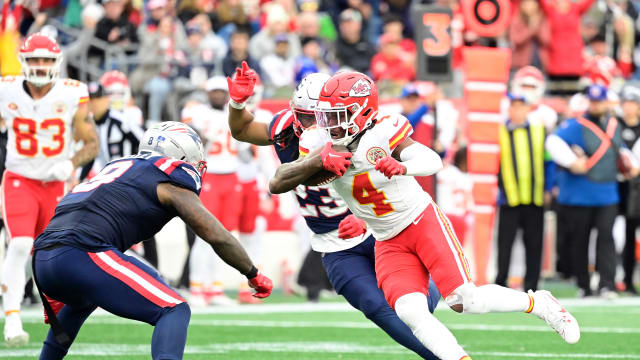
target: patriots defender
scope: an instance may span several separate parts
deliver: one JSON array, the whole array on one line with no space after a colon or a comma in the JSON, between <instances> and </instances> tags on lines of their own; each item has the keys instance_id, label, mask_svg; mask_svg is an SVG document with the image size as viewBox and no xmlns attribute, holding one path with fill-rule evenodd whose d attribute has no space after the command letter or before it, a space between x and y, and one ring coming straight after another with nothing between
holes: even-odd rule
<instances>
[{"instance_id":1,"label":"patriots defender","mask_svg":"<svg viewBox=\"0 0 640 360\"><path fill-rule=\"evenodd\" d=\"M314 250L323 253L322 261L331 282L337 292L396 341L426 359L437 359L430 351L423 346L385 301L383 294L377 286L374 268L374 240L366 230L363 222L352 215L341 198L328 186L305 186L298 182L290 188L294 189L308 227L313 231L311 245ZM322 84L329 78L325 74L311 74L304 78L294 93L289 108L277 113L269 125L255 121L252 114L244 109L246 101L253 92L256 75L243 61L242 67L237 69L233 79L227 78L231 100L229 108L229 123L233 135L237 140L263 146L273 145L285 169L296 166L299 154L298 137L301 133L315 124L314 110ZM430 305L424 309L434 310L440 297L437 289L433 285L430 290ZM281 180L271 179L270 188ZM314 154L309 154L308 159L318 159ZM296 175L294 170L290 175Z\"/></svg>"},{"instance_id":2,"label":"patriots defender","mask_svg":"<svg viewBox=\"0 0 640 360\"><path fill-rule=\"evenodd\" d=\"M8 346L25 345L28 341L28 334L23 330L19 314L26 279L25 268L29 258L34 238L42 232L53 215L57 203L64 195L65 181L69 179L75 169L95 158L98 153L98 139L92 119L88 117L88 95L87 86L79 81L58 78L63 55L55 40L47 35L36 33L29 36L20 48L19 53L23 76L10 76L0 79L0 121L8 130L6 166L2 184L3 214L9 240L6 256L2 271L2 301L6 318L3 336ZM72 140L82 141L85 145L72 155Z\"/></svg>"},{"instance_id":3,"label":"patriots defender","mask_svg":"<svg viewBox=\"0 0 640 360\"><path fill-rule=\"evenodd\" d=\"M230 265L247 276L250 286L256 290L254 296L262 298L269 296L273 282L258 271L240 244L205 208L198 197L201 187L201 178L206 168L201 140L189 126L176 122L165 122L154 126L144 133L138 155L112 161L90 181L77 185L60 203L49 225L35 242L34 275L41 291L51 298L59 311L56 316L51 309L47 310L52 327L44 343L40 359L60 359L64 357L84 321L98 306L116 315L145 322L155 326L151 347L152 359L181 359L184 351L190 314L189 308L185 301L160 278L159 274L134 258L121 253L131 246L152 236L174 217L179 216ZM68 339L61 335L61 331L65 332Z\"/></svg>"},{"instance_id":4,"label":"patriots defender","mask_svg":"<svg viewBox=\"0 0 640 360\"><path fill-rule=\"evenodd\" d=\"M495 285L475 286L471 280L468 265L450 222L431 198L419 185L413 176L429 176L442 169L442 161L435 152L409 138L413 130L407 119L400 115L378 116L378 96L375 83L366 75L356 72L341 72L329 79L322 88L316 110L318 129L305 131L300 141L301 148L329 150L336 144L346 146L350 152L338 154L333 158L349 160L339 164L342 175L330 183L357 217L364 220L375 236L375 267L378 283L388 302L421 342L443 360L470 359L451 332L427 310L427 284L432 277L449 306L457 312L474 313L501 312L530 312L544 320L569 343L577 343L581 334L576 319L567 312L547 290L525 293ZM317 162L310 162L306 168L314 167L316 172L323 167Z\"/></svg>"}]
</instances>

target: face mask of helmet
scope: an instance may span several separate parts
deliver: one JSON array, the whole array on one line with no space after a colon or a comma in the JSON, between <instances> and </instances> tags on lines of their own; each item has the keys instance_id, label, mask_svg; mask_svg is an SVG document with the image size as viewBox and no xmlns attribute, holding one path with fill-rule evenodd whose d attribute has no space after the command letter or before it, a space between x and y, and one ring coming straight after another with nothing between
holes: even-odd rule
<instances>
[{"instance_id":1,"label":"face mask of helmet","mask_svg":"<svg viewBox=\"0 0 640 360\"><path fill-rule=\"evenodd\" d=\"M318 127L324 130L332 142L337 145L346 145L350 144L356 134L358 134L360 130L354 120L367 105L367 101L365 101L364 106L361 107L357 104L353 104L349 106L341 106L325 109L321 109L319 103L319 108L315 111Z\"/></svg>"},{"instance_id":2,"label":"face mask of helmet","mask_svg":"<svg viewBox=\"0 0 640 360\"><path fill-rule=\"evenodd\" d=\"M22 54L19 56L23 74L28 82L38 87L41 87L51 83L58 79L62 60L61 56L54 57L30 55L24 55Z\"/></svg>"}]
</instances>

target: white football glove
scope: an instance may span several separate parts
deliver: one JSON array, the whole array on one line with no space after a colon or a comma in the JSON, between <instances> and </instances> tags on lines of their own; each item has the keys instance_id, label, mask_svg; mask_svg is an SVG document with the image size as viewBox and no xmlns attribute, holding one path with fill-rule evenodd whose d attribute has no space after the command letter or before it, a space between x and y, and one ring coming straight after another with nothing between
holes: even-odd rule
<instances>
[{"instance_id":1,"label":"white football glove","mask_svg":"<svg viewBox=\"0 0 640 360\"><path fill-rule=\"evenodd\" d=\"M75 168L71 160L66 160L57 163L51 167L48 174L48 178L53 180L64 181L68 180L71 176Z\"/></svg>"}]
</instances>

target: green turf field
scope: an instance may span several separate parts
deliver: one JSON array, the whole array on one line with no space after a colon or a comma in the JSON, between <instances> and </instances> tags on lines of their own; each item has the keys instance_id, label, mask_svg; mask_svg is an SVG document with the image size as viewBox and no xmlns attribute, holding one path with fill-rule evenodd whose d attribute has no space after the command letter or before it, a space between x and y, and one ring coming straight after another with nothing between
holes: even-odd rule
<instances>
[{"instance_id":1,"label":"green turf field","mask_svg":"<svg viewBox=\"0 0 640 360\"><path fill-rule=\"evenodd\" d=\"M282 302L282 297L276 296L271 304L255 306L211 307L204 309L193 309L185 359L297 359L415 359L419 358L395 343L360 314L341 301L324 302L314 305L297 302ZM450 328L474 360L503 359L640 359L640 298L622 298L616 301L592 300L567 300L568 308L580 322L582 329L582 338L578 345L569 346L544 323L531 315L518 314L462 315L454 313L441 303L435 315ZM103 312L97 312L86 323L70 352L69 359L124 359L149 358L152 326L114 317ZM8 349L0 344L0 359L36 359L47 328L42 323L38 309L24 311L25 328L31 335L31 341L27 348Z\"/></svg>"}]
</instances>

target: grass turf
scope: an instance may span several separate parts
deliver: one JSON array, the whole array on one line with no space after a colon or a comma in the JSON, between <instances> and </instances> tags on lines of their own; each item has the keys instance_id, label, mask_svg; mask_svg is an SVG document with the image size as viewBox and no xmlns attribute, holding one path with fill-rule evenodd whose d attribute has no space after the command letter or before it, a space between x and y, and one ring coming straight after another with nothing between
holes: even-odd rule
<instances>
[{"instance_id":1,"label":"grass turf","mask_svg":"<svg viewBox=\"0 0 640 360\"><path fill-rule=\"evenodd\" d=\"M234 309L232 314L215 307L214 313L194 311L191 321L185 359L236 359L240 360L277 359L417 359L417 357L394 342L359 313L338 302L325 302L327 310L307 312L308 307L301 307L298 300L289 298L290 303L283 303L276 313L248 313L244 311L259 310L261 305ZM576 345L568 345L541 321L531 315L514 314L460 315L448 310L442 302L435 315L452 329L459 341L475 360L504 359L640 359L640 301L617 303L573 303L567 307L579 321L583 330L581 341ZM69 354L69 359L141 359L150 357L151 326L103 314L91 317L83 327ZM40 322L38 311L25 312L25 329L32 336L28 347L9 349L0 344L0 359L36 359L48 328Z\"/></svg>"}]
</instances>

